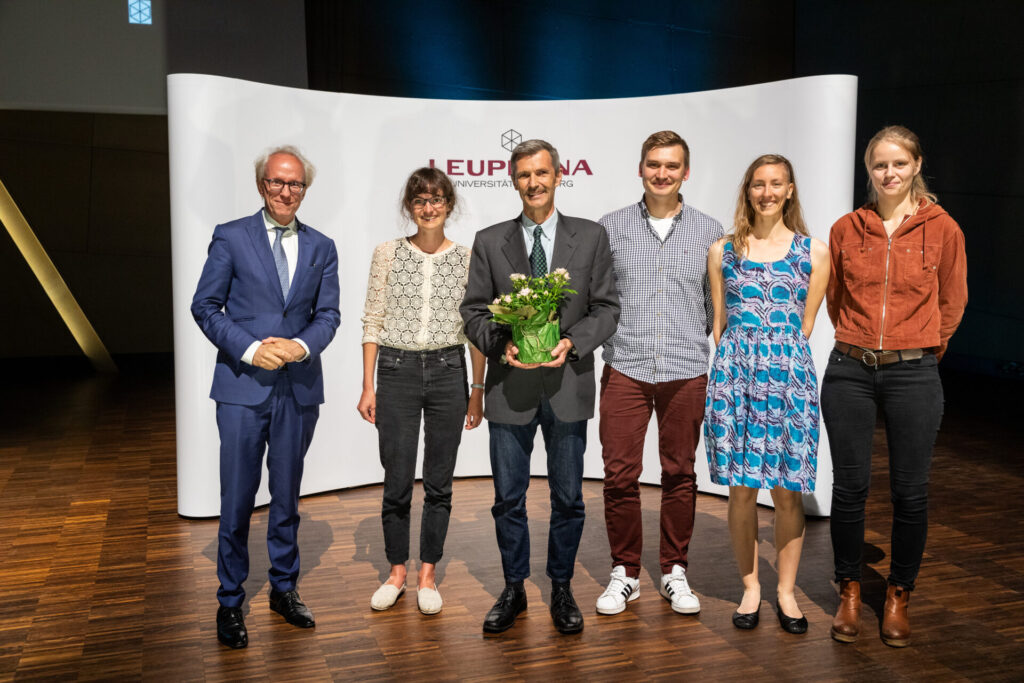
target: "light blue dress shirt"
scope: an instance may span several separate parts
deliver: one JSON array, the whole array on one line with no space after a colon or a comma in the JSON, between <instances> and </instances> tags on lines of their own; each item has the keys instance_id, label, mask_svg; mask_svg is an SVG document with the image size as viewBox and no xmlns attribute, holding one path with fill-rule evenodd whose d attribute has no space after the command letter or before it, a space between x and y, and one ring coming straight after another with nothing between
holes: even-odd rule
<instances>
[{"instance_id":1,"label":"light blue dress shirt","mask_svg":"<svg viewBox=\"0 0 1024 683\"><path fill-rule=\"evenodd\" d=\"M543 250L545 254L548 272L552 270L552 261L554 244L554 240L558 218L558 213L556 209L547 220L540 224L542 229L541 244ZM526 248L526 253L528 257L532 253L534 245L534 228L539 225L525 215L525 214L521 214L521 225L523 229ZM525 273L527 276L532 275L529 273Z\"/></svg>"}]
</instances>

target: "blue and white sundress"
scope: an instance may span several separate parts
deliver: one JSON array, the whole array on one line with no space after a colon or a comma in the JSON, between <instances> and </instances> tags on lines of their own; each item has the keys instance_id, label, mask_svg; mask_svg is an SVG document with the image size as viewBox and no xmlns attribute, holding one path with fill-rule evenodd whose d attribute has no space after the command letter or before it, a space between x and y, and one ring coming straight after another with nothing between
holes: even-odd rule
<instances>
[{"instance_id":1,"label":"blue and white sundress","mask_svg":"<svg viewBox=\"0 0 1024 683\"><path fill-rule=\"evenodd\" d=\"M729 241L725 244L721 263L726 292L727 326L722 335L711 368L706 398L704 431L711 481L731 486L813 492L815 483L819 429L819 411L817 379L809 344L801 329L811 269L810 238L796 235L784 258L770 263L754 262L738 256Z\"/></svg>"}]
</instances>

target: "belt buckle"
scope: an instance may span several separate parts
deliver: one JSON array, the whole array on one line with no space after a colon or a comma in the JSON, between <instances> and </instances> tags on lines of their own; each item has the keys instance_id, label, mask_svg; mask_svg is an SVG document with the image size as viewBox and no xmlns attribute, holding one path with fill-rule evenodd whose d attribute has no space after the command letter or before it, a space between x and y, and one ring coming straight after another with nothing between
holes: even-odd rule
<instances>
[{"instance_id":1,"label":"belt buckle","mask_svg":"<svg viewBox=\"0 0 1024 683\"><path fill-rule=\"evenodd\" d=\"M861 357L861 361L866 365L875 369L879 368L878 367L878 357L874 350L864 349Z\"/></svg>"}]
</instances>

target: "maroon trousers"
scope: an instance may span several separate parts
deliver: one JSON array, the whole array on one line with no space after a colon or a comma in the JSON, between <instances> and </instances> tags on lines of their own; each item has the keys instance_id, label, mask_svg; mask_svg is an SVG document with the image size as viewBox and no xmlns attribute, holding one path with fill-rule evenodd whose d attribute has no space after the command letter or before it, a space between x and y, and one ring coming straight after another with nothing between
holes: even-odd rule
<instances>
[{"instance_id":1,"label":"maroon trousers","mask_svg":"<svg viewBox=\"0 0 1024 683\"><path fill-rule=\"evenodd\" d=\"M639 482L645 437L653 410L657 414L661 475L660 544L659 559L662 573L670 573L673 565L687 566L687 552L693 529L697 486L694 470L695 454L704 415L707 376L652 384L633 380L606 364L601 381L599 430L605 468L604 489L605 515L613 566L624 566L628 577L639 577L643 537Z\"/></svg>"}]
</instances>

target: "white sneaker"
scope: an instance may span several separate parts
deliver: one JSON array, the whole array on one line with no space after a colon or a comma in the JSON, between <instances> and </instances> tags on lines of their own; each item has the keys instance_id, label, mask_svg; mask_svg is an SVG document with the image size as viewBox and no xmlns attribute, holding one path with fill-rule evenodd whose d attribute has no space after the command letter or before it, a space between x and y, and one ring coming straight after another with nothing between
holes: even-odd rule
<instances>
[{"instance_id":1,"label":"white sneaker","mask_svg":"<svg viewBox=\"0 0 1024 683\"><path fill-rule=\"evenodd\" d=\"M381 611L389 609L395 604L398 599L406 590L406 585L404 584L399 588L390 583L384 583L376 590L371 599L371 609Z\"/></svg>"},{"instance_id":2,"label":"white sneaker","mask_svg":"<svg viewBox=\"0 0 1024 683\"><path fill-rule=\"evenodd\" d=\"M678 613L687 614L697 614L700 610L700 603L698 597L694 594L689 585L686 576L685 569L679 565L674 565L671 574L663 574L659 594L670 601L673 610Z\"/></svg>"},{"instance_id":3,"label":"white sneaker","mask_svg":"<svg viewBox=\"0 0 1024 683\"><path fill-rule=\"evenodd\" d=\"M417 602L419 610L426 615L431 615L439 613L442 609L443 601L435 586L432 588L421 588L417 590Z\"/></svg>"},{"instance_id":4,"label":"white sneaker","mask_svg":"<svg viewBox=\"0 0 1024 683\"><path fill-rule=\"evenodd\" d=\"M606 589L598 599L596 603L596 613L607 615L619 614L625 610L628 602L635 600L639 597L639 581L635 578L630 578L626 575L625 568L621 565L613 568L610 581Z\"/></svg>"}]
</instances>

